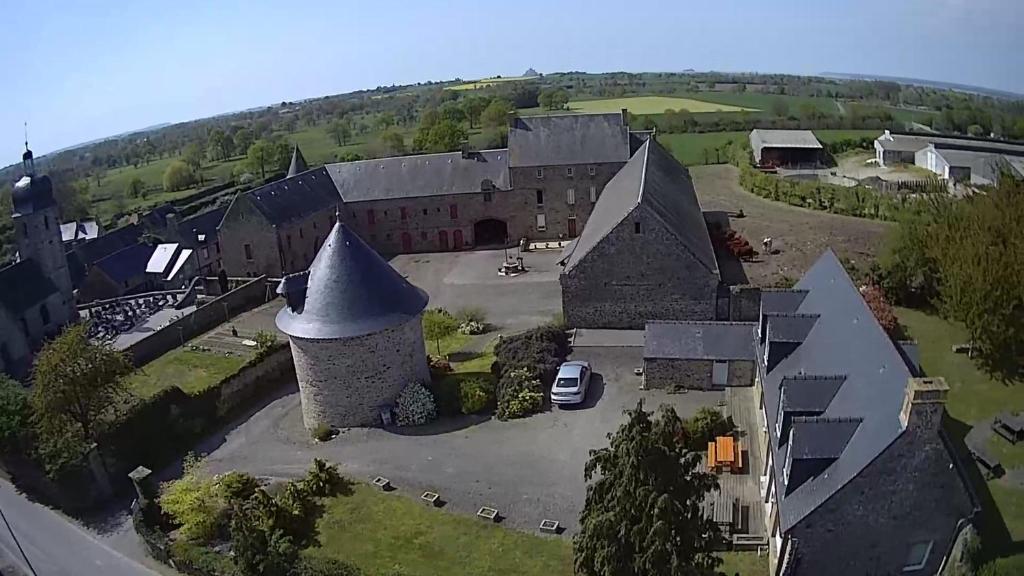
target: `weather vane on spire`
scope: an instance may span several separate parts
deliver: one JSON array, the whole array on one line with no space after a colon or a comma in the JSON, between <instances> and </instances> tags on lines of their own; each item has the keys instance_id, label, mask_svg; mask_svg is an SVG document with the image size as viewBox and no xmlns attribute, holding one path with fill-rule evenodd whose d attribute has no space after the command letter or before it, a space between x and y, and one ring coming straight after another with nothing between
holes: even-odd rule
<instances>
[{"instance_id":1,"label":"weather vane on spire","mask_svg":"<svg viewBox=\"0 0 1024 576\"><path fill-rule=\"evenodd\" d=\"M28 140L27 121L25 121L24 124L24 129L25 147L26 151L29 150Z\"/></svg>"}]
</instances>

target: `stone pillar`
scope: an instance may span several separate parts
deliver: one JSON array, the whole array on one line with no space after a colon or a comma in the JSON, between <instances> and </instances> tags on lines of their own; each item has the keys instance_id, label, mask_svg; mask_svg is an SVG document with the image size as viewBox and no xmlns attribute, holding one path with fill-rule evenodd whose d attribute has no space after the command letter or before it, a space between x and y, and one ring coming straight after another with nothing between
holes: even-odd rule
<instances>
[{"instance_id":1,"label":"stone pillar","mask_svg":"<svg viewBox=\"0 0 1024 576\"><path fill-rule=\"evenodd\" d=\"M129 473L129 477L136 491L140 508L144 508L152 501L156 499L156 490L152 480L152 471L144 466L140 466Z\"/></svg>"}]
</instances>

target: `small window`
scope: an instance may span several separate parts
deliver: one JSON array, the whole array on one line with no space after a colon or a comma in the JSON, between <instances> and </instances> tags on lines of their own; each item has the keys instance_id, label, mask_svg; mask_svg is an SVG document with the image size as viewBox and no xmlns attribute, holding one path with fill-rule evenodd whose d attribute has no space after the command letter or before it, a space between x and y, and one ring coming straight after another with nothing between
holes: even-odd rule
<instances>
[{"instance_id":1,"label":"small window","mask_svg":"<svg viewBox=\"0 0 1024 576\"><path fill-rule=\"evenodd\" d=\"M46 230L48 230L50 229L49 220L47 215L44 215L44 225Z\"/></svg>"},{"instance_id":2,"label":"small window","mask_svg":"<svg viewBox=\"0 0 1024 576\"><path fill-rule=\"evenodd\" d=\"M421 234L421 239L425 241L428 237L428 235L426 231L422 231Z\"/></svg>"},{"instance_id":3,"label":"small window","mask_svg":"<svg viewBox=\"0 0 1024 576\"><path fill-rule=\"evenodd\" d=\"M492 202L493 198L493 194L490 192L487 192L483 193L483 201L486 202Z\"/></svg>"},{"instance_id":4,"label":"small window","mask_svg":"<svg viewBox=\"0 0 1024 576\"><path fill-rule=\"evenodd\" d=\"M404 207L400 207L400 220L402 221L406 221L407 219L407 209Z\"/></svg>"},{"instance_id":5,"label":"small window","mask_svg":"<svg viewBox=\"0 0 1024 576\"><path fill-rule=\"evenodd\" d=\"M536 204L539 206L543 206L544 202L544 194L543 190L537 190L536 193Z\"/></svg>"},{"instance_id":6,"label":"small window","mask_svg":"<svg viewBox=\"0 0 1024 576\"><path fill-rule=\"evenodd\" d=\"M642 230L641 229L641 223L639 222L635 222L634 225L634 230L635 234L641 234Z\"/></svg>"},{"instance_id":7,"label":"small window","mask_svg":"<svg viewBox=\"0 0 1024 576\"><path fill-rule=\"evenodd\" d=\"M300 226L299 231L299 238L302 239L304 238L303 231L303 230Z\"/></svg>"},{"instance_id":8,"label":"small window","mask_svg":"<svg viewBox=\"0 0 1024 576\"><path fill-rule=\"evenodd\" d=\"M536 178L539 179L543 179L544 175L544 173L543 168L538 168L536 171Z\"/></svg>"},{"instance_id":9,"label":"small window","mask_svg":"<svg viewBox=\"0 0 1024 576\"><path fill-rule=\"evenodd\" d=\"M589 166L588 167L588 173L591 177L596 175L596 166L591 165Z\"/></svg>"},{"instance_id":10,"label":"small window","mask_svg":"<svg viewBox=\"0 0 1024 576\"><path fill-rule=\"evenodd\" d=\"M597 187L592 185L589 189L589 195L591 204L592 203L596 203L597 199Z\"/></svg>"},{"instance_id":11,"label":"small window","mask_svg":"<svg viewBox=\"0 0 1024 576\"><path fill-rule=\"evenodd\" d=\"M423 216L428 214L428 209L424 208L422 211Z\"/></svg>"},{"instance_id":12,"label":"small window","mask_svg":"<svg viewBox=\"0 0 1024 576\"><path fill-rule=\"evenodd\" d=\"M219 255L221 251L220 249L219 242L220 241L216 242L215 243L215 251L217 255Z\"/></svg>"},{"instance_id":13,"label":"small window","mask_svg":"<svg viewBox=\"0 0 1024 576\"><path fill-rule=\"evenodd\" d=\"M209 259L209 252L208 247L204 246L201 251L203 260L208 259Z\"/></svg>"},{"instance_id":14,"label":"small window","mask_svg":"<svg viewBox=\"0 0 1024 576\"><path fill-rule=\"evenodd\" d=\"M911 545L902 572L910 572L923 569L927 563L934 541L929 541L925 542L918 542Z\"/></svg>"},{"instance_id":15,"label":"small window","mask_svg":"<svg viewBox=\"0 0 1024 576\"><path fill-rule=\"evenodd\" d=\"M286 238L286 243L288 248L291 249L292 247L292 239L290 235L287 235Z\"/></svg>"},{"instance_id":16,"label":"small window","mask_svg":"<svg viewBox=\"0 0 1024 576\"><path fill-rule=\"evenodd\" d=\"M458 209L456 204L453 204L449 206L450 218L455 221L458 217Z\"/></svg>"},{"instance_id":17,"label":"small window","mask_svg":"<svg viewBox=\"0 0 1024 576\"><path fill-rule=\"evenodd\" d=\"M353 219L356 220L357 220L357 214L354 210L351 214Z\"/></svg>"},{"instance_id":18,"label":"small window","mask_svg":"<svg viewBox=\"0 0 1024 576\"><path fill-rule=\"evenodd\" d=\"M247 243L243 245L244 251L245 259L249 261L253 260L252 251L252 245Z\"/></svg>"},{"instance_id":19,"label":"small window","mask_svg":"<svg viewBox=\"0 0 1024 576\"><path fill-rule=\"evenodd\" d=\"M368 209L367 212L367 223L371 226L375 224L375 213L373 209Z\"/></svg>"},{"instance_id":20,"label":"small window","mask_svg":"<svg viewBox=\"0 0 1024 576\"><path fill-rule=\"evenodd\" d=\"M574 175L574 168L570 166L566 168L566 176L569 177L573 177Z\"/></svg>"},{"instance_id":21,"label":"small window","mask_svg":"<svg viewBox=\"0 0 1024 576\"><path fill-rule=\"evenodd\" d=\"M391 240L391 233L386 233L385 237L387 241L388 240Z\"/></svg>"},{"instance_id":22,"label":"small window","mask_svg":"<svg viewBox=\"0 0 1024 576\"><path fill-rule=\"evenodd\" d=\"M315 220L314 220L312 224L313 229L316 230L317 230L317 224Z\"/></svg>"},{"instance_id":23,"label":"small window","mask_svg":"<svg viewBox=\"0 0 1024 576\"><path fill-rule=\"evenodd\" d=\"M536 227L538 231L546 231L546 221L545 214L536 214Z\"/></svg>"},{"instance_id":24,"label":"small window","mask_svg":"<svg viewBox=\"0 0 1024 576\"><path fill-rule=\"evenodd\" d=\"M384 217L387 217L388 216L388 212L389 211L385 210L383 212Z\"/></svg>"},{"instance_id":25,"label":"small window","mask_svg":"<svg viewBox=\"0 0 1024 576\"><path fill-rule=\"evenodd\" d=\"M568 205L575 205L575 188L567 188L567 196L566 200Z\"/></svg>"}]
</instances>

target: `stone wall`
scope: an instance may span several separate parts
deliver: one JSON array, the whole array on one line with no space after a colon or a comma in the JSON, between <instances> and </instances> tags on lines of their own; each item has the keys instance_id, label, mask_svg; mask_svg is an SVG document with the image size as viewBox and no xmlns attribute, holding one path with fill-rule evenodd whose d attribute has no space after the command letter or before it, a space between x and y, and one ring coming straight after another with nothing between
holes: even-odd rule
<instances>
[{"instance_id":1,"label":"stone wall","mask_svg":"<svg viewBox=\"0 0 1024 576\"><path fill-rule=\"evenodd\" d=\"M608 182L626 163L608 163L572 165L556 165L532 167L514 167L509 170L513 187L521 191L526 201L520 212L521 217L528 220L525 236L531 239L550 239L575 237L581 233L601 193ZM545 218L545 231L537 229L536 214L543 214ZM576 220L574 234L570 234L570 220L574 216ZM574 204L569 203L568 189L574 189ZM537 190L541 191L543 203L538 204ZM590 176L589 169L592 165L596 174ZM537 178L537 170L542 170L543 177ZM594 194L592 202L590 187L594 187ZM571 177L567 174L570 167L573 173Z\"/></svg>"},{"instance_id":2,"label":"stone wall","mask_svg":"<svg viewBox=\"0 0 1024 576\"><path fill-rule=\"evenodd\" d=\"M761 287L750 285L738 285L729 287L729 313L728 320L736 322L758 322L760 313Z\"/></svg>"},{"instance_id":3,"label":"stone wall","mask_svg":"<svg viewBox=\"0 0 1024 576\"><path fill-rule=\"evenodd\" d=\"M277 229L281 255L284 265L283 273L288 274L303 271L309 267L333 226L336 214L336 206L332 205L324 208L300 220L291 221L280 224Z\"/></svg>"},{"instance_id":4,"label":"stone wall","mask_svg":"<svg viewBox=\"0 0 1024 576\"><path fill-rule=\"evenodd\" d=\"M712 376L714 360L649 358L644 358L644 383L647 388L656 389L669 389L679 387L690 389L713 389ZM727 387L753 385L754 363L748 360L729 360Z\"/></svg>"},{"instance_id":5,"label":"stone wall","mask_svg":"<svg viewBox=\"0 0 1024 576\"><path fill-rule=\"evenodd\" d=\"M719 278L689 253L646 206L640 205L590 251L571 271L560 275L564 318L569 327L643 329L647 320L714 320L716 295ZM642 227L639 234L634 231L636 222Z\"/></svg>"},{"instance_id":6,"label":"stone wall","mask_svg":"<svg viewBox=\"0 0 1024 576\"><path fill-rule=\"evenodd\" d=\"M280 277L282 273L281 255L279 250L276 230L251 203L245 193L239 193L226 212L225 217L218 231L218 235L222 252L222 263L229 276L240 276L253 277L264 275L271 277ZM251 258L246 258L245 245L250 247Z\"/></svg>"},{"instance_id":7,"label":"stone wall","mask_svg":"<svg viewBox=\"0 0 1024 576\"><path fill-rule=\"evenodd\" d=\"M416 381L427 383L430 378L422 333L421 316L417 315L414 319L404 324L371 334L349 338L329 340L314 340L291 337L290 341L300 392L304 423L309 430L321 424L336 427L369 426L380 423L379 407L393 403L405 386Z\"/></svg>"},{"instance_id":8,"label":"stone wall","mask_svg":"<svg viewBox=\"0 0 1024 576\"><path fill-rule=\"evenodd\" d=\"M262 304L276 296L268 286L265 277L261 276L226 294L210 301L201 307L141 339L130 346L126 351L135 366L142 366L170 350L238 315Z\"/></svg>"},{"instance_id":9,"label":"stone wall","mask_svg":"<svg viewBox=\"0 0 1024 576\"><path fill-rule=\"evenodd\" d=\"M911 545L916 542L934 542L927 563L918 573L936 574L956 534L958 522L972 513L973 505L939 432L941 417L926 414L911 419L911 423L903 434L855 478L788 532L801 543L796 574L862 575L867 574L900 574Z\"/></svg>"}]
</instances>

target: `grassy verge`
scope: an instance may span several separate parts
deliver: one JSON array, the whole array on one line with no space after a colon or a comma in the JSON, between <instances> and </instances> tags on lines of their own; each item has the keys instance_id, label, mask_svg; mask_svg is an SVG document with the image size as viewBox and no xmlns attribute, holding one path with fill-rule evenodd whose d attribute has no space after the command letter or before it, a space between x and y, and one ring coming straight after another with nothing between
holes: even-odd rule
<instances>
[{"instance_id":1,"label":"grassy verge","mask_svg":"<svg viewBox=\"0 0 1024 576\"><path fill-rule=\"evenodd\" d=\"M248 359L240 356L230 356L209 352L196 351L184 348L176 348L142 367L128 377L129 390L138 397L147 398L166 388L177 386L187 393L192 394L199 393L239 370Z\"/></svg>"},{"instance_id":2,"label":"grassy verge","mask_svg":"<svg viewBox=\"0 0 1024 576\"><path fill-rule=\"evenodd\" d=\"M922 366L928 375L944 377L950 388L946 406L948 419L946 427L963 459L967 458L962 439L972 425L982 425L999 412L1024 410L1024 396L1016 387L998 382L983 372L964 354L953 354L951 346L969 341L963 326L917 310L898 308L897 315L911 337L918 341ZM986 480L972 470L971 479L982 505L981 531L984 559L993 561L997 570L991 574L1024 574L1024 556L1018 544L1024 540L1024 490L1009 483L1005 478ZM994 454L1007 469L1024 465L1024 444L1011 445L1000 437L989 442Z\"/></svg>"},{"instance_id":3,"label":"grassy verge","mask_svg":"<svg viewBox=\"0 0 1024 576\"><path fill-rule=\"evenodd\" d=\"M561 576L573 574L571 542L566 538L547 538L507 529L471 518L425 507L401 495L382 493L360 484L351 496L338 496L325 501L325 513L318 523L320 546L306 550L306 554L332 556L355 564L367 574L380 574L399 569L403 575L412 576L500 574ZM725 553L721 571L731 576L737 572L744 576L767 574L767 562L752 553Z\"/></svg>"},{"instance_id":4,"label":"grassy verge","mask_svg":"<svg viewBox=\"0 0 1024 576\"><path fill-rule=\"evenodd\" d=\"M453 416L461 414L460 389L462 382L478 378L493 382L493 376L490 370L495 359L494 350L495 341L491 341L481 353L461 361L452 363L453 372L435 380L431 384L431 389L437 402L438 411L441 416Z\"/></svg>"}]
</instances>

